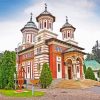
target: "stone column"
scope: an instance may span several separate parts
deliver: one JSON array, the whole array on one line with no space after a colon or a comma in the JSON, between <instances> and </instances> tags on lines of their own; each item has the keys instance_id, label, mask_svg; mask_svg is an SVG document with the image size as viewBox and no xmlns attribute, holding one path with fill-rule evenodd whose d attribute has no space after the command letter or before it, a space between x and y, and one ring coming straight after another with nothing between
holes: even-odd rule
<instances>
[{"instance_id":1,"label":"stone column","mask_svg":"<svg viewBox=\"0 0 100 100\"><path fill-rule=\"evenodd\" d=\"M76 80L76 66L77 65L73 64L73 79Z\"/></svg>"},{"instance_id":2,"label":"stone column","mask_svg":"<svg viewBox=\"0 0 100 100\"><path fill-rule=\"evenodd\" d=\"M68 66L65 66L65 79L69 80L68 79Z\"/></svg>"},{"instance_id":3,"label":"stone column","mask_svg":"<svg viewBox=\"0 0 100 100\"><path fill-rule=\"evenodd\" d=\"M83 61L81 66L82 68L82 78L80 79L85 79L85 76L83 68Z\"/></svg>"}]
</instances>

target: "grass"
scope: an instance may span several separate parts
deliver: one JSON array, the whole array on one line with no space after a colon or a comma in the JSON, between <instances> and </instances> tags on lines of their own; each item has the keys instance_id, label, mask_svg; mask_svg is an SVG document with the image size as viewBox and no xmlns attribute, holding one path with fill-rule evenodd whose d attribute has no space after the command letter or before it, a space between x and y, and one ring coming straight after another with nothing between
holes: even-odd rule
<instances>
[{"instance_id":1,"label":"grass","mask_svg":"<svg viewBox=\"0 0 100 100\"><path fill-rule=\"evenodd\" d=\"M16 93L16 91L14 90L2 90L4 89L0 90L0 94L7 96L14 97L32 97L32 91L31 90L27 90L27 92ZM44 94L44 92L39 91L35 91L33 96L38 97L39 96L43 96Z\"/></svg>"}]
</instances>

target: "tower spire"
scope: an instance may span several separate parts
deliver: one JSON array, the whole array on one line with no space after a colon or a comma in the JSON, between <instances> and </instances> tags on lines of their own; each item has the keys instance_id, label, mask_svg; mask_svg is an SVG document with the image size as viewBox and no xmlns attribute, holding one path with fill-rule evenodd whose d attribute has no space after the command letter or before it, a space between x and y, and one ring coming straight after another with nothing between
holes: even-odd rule
<instances>
[{"instance_id":1,"label":"tower spire","mask_svg":"<svg viewBox=\"0 0 100 100\"><path fill-rule=\"evenodd\" d=\"M68 17L66 15L66 23L68 23Z\"/></svg>"},{"instance_id":2,"label":"tower spire","mask_svg":"<svg viewBox=\"0 0 100 100\"><path fill-rule=\"evenodd\" d=\"M45 2L45 11L47 11L47 4Z\"/></svg>"},{"instance_id":3,"label":"tower spire","mask_svg":"<svg viewBox=\"0 0 100 100\"><path fill-rule=\"evenodd\" d=\"M31 14L30 18L30 22L32 22L32 17L33 15L31 11L30 16Z\"/></svg>"}]
</instances>

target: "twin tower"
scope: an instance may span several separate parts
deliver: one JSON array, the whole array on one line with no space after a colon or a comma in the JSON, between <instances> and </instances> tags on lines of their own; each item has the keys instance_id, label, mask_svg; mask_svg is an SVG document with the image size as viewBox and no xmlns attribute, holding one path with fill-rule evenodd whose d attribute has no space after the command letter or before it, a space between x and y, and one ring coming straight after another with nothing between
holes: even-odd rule
<instances>
[{"instance_id":1,"label":"twin tower","mask_svg":"<svg viewBox=\"0 0 100 100\"><path fill-rule=\"evenodd\" d=\"M38 22L38 28L36 25L32 20L32 12L31 15L29 23L28 21L27 24L21 29L22 35L23 33L22 46L23 44L22 49L24 49L32 45L36 42L36 38L35 37L44 30L46 30L48 33L53 34L49 36L48 34L49 39L50 38L57 38L57 34L53 33L53 23L54 23L56 18L49 12L48 13L47 6L45 3L45 8L44 12L43 12L39 15L36 17L36 21ZM62 40L68 43L70 43L75 45L79 44L78 43L74 41L74 32L76 28L74 27L70 24L69 25L68 19L66 16L66 21L64 25L60 28L60 32L62 33ZM39 41L39 38L38 39Z\"/></svg>"}]
</instances>

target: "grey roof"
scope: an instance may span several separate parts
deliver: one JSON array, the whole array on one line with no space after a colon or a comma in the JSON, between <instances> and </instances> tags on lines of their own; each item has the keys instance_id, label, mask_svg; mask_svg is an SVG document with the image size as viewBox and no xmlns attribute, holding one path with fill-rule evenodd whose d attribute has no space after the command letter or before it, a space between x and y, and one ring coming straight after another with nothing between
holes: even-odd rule
<instances>
[{"instance_id":1,"label":"grey roof","mask_svg":"<svg viewBox=\"0 0 100 100\"><path fill-rule=\"evenodd\" d=\"M26 28L32 27L33 28L37 28L36 24L32 21L31 21L27 22L28 23L24 26L25 28L28 27Z\"/></svg>"},{"instance_id":2,"label":"grey roof","mask_svg":"<svg viewBox=\"0 0 100 100\"><path fill-rule=\"evenodd\" d=\"M28 22L27 23L24 27L26 28L26 27L30 28L28 27L37 28L36 24L32 21L32 12L31 14L30 21Z\"/></svg>"},{"instance_id":3,"label":"grey roof","mask_svg":"<svg viewBox=\"0 0 100 100\"><path fill-rule=\"evenodd\" d=\"M67 15L66 17L66 22L62 27L60 30L60 31L64 28L73 28L75 31L76 28L71 25L68 21Z\"/></svg>"},{"instance_id":4,"label":"grey roof","mask_svg":"<svg viewBox=\"0 0 100 100\"><path fill-rule=\"evenodd\" d=\"M55 21L55 17L49 12L47 10L47 5L45 3L45 9L40 15L36 17L37 22L38 20L38 18L42 16L49 16L53 17L54 22Z\"/></svg>"}]
</instances>

